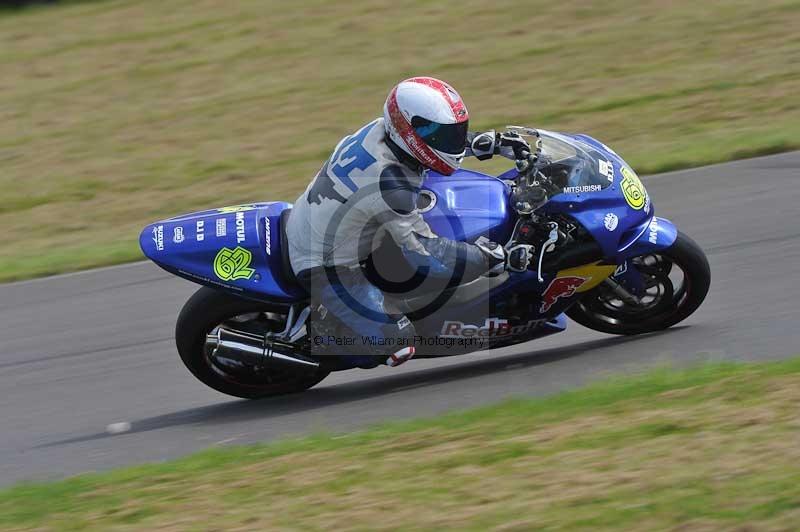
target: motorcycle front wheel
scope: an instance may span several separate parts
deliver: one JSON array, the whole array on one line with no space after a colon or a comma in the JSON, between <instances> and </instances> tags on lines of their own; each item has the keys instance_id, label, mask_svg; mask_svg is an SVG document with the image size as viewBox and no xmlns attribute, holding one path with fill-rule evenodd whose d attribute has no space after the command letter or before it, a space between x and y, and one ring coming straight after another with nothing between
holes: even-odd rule
<instances>
[{"instance_id":1,"label":"motorcycle front wheel","mask_svg":"<svg viewBox=\"0 0 800 532\"><path fill-rule=\"evenodd\" d=\"M566 311L567 317L588 328L609 334L634 335L665 329L679 323L693 313L704 301L710 286L710 268L704 252L689 236L679 232L676 240L672 246L664 250L630 259L628 267L636 267L644 280L644 289L635 303L614 290L613 281L604 283L590 291Z\"/></svg>"}]
</instances>

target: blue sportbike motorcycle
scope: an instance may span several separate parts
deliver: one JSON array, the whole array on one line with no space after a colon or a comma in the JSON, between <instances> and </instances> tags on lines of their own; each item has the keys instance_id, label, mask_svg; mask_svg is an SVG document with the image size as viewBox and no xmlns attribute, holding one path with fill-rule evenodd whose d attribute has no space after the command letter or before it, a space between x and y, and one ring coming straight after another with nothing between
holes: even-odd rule
<instances>
[{"instance_id":1,"label":"blue sportbike motorcycle","mask_svg":"<svg viewBox=\"0 0 800 532\"><path fill-rule=\"evenodd\" d=\"M701 248L667 219L655 216L653 203L637 175L614 150L588 136L513 127L509 128L532 139L533 153L518 153L515 168L495 177L464 169L446 178L431 171L420 192L418 207L434 232L443 237L471 242L481 238L508 244L531 243L538 254L528 270L460 283L457 275L432 290L404 259L389 237L361 267L367 276L385 291L388 305L406 314L416 327L417 358L446 356L522 343L566 330L567 317L589 328L609 334L634 335L667 328L685 319L701 305L710 287L710 267ZM316 385L332 371L375 366L362 356L348 355L346 344L336 355L314 348L321 338L314 328L316 311L308 305L308 295L297 282L289 265L285 227L292 205L285 202L265 202L203 211L179 216L149 225L141 234L140 245L145 255L165 270L203 286L186 302L176 323L177 350L188 369L206 385L232 396L255 398L301 391ZM349 338L347 324L341 323L335 338Z\"/></svg>"}]
</instances>

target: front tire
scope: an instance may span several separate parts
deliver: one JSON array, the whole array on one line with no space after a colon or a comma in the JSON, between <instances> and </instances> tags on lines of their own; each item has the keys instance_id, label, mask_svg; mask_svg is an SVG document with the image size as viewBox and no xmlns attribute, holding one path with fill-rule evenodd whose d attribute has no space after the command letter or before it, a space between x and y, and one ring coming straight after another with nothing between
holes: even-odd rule
<instances>
[{"instance_id":1,"label":"front tire","mask_svg":"<svg viewBox=\"0 0 800 532\"><path fill-rule=\"evenodd\" d=\"M605 283L590 291L575 304L566 311L567 317L588 328L609 334L636 335L668 328L682 321L693 313L704 301L710 286L710 268L704 252L689 236L679 232L676 241L668 248L653 254L637 257L631 260L635 265L638 260L640 271L649 282L651 292L654 288L656 296L651 296L653 302L640 306L632 306L621 301ZM683 282L672 281L671 275L676 267L683 273Z\"/></svg>"},{"instance_id":2,"label":"front tire","mask_svg":"<svg viewBox=\"0 0 800 532\"><path fill-rule=\"evenodd\" d=\"M252 332L264 332L268 330L281 330L285 322L280 319L287 312L285 307L244 299L203 286L190 297L180 312L176 326L176 345L182 361L192 374L209 387L226 394L242 398L255 399L304 391L320 382L328 375L330 371L320 370L306 373L288 372L270 368L227 367L218 363L208 352L206 345L207 334L223 323L233 323L236 328L252 329Z\"/></svg>"}]
</instances>

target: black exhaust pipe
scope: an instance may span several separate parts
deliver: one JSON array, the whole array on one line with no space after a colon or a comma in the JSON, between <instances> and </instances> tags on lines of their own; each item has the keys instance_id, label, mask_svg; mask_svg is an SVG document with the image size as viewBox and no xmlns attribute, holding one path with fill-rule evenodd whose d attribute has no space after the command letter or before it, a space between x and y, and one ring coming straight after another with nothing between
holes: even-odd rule
<instances>
[{"instance_id":1,"label":"black exhaust pipe","mask_svg":"<svg viewBox=\"0 0 800 532\"><path fill-rule=\"evenodd\" d=\"M212 356L230 359L252 366L274 366L310 370L319 369L319 363L297 352L297 348L288 343L270 339L254 334L217 327L217 331L207 335L206 345L212 349Z\"/></svg>"}]
</instances>

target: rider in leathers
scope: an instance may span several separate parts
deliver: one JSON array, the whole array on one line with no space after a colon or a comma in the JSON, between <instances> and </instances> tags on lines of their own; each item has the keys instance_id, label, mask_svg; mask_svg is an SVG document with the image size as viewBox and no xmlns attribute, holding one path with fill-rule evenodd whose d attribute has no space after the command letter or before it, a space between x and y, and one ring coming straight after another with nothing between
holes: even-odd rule
<instances>
[{"instance_id":1,"label":"rider in leathers","mask_svg":"<svg viewBox=\"0 0 800 532\"><path fill-rule=\"evenodd\" d=\"M499 153L512 157L509 152L529 148L525 140L515 134L467 133L468 115L460 96L450 85L433 78L412 78L397 85L387 98L383 118L376 119L340 141L331 156L295 203L287 224L290 263L298 279L309 292L312 305L318 308L316 330L324 330L324 323L334 316L357 334L353 340L315 334L314 343L343 345L346 353L370 344L368 355L362 355L356 364L368 367L384 362L390 366L399 365L414 356L414 327L407 317L385 310L383 293L365 277L361 265L386 235L393 239L409 263L430 276L451 278L456 271L462 284L489 272L498 273L504 269L524 271L532 256L531 246L516 246L511 253L499 245L484 239L473 244L442 238L433 233L417 209L417 200L426 172L430 168L448 176L455 171L466 154L485 159Z\"/></svg>"}]
</instances>

